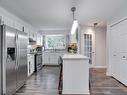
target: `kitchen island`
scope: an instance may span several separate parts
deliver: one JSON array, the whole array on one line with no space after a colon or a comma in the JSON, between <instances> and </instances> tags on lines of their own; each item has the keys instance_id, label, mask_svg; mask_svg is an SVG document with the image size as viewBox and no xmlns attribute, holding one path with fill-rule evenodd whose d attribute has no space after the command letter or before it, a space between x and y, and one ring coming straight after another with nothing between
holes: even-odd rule
<instances>
[{"instance_id":1,"label":"kitchen island","mask_svg":"<svg viewBox=\"0 0 127 95\"><path fill-rule=\"evenodd\" d=\"M62 94L89 94L89 58L79 54L65 54L63 57L63 87Z\"/></svg>"}]
</instances>

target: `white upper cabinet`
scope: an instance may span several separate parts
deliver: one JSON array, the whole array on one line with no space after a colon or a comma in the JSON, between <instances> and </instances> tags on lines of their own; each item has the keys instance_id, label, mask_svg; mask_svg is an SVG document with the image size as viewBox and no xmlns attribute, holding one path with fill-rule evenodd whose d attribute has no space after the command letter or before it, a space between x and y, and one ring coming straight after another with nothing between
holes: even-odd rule
<instances>
[{"instance_id":1,"label":"white upper cabinet","mask_svg":"<svg viewBox=\"0 0 127 95\"><path fill-rule=\"evenodd\" d=\"M23 25L19 24L21 23L15 22L15 24L14 28L16 28L18 30L23 31Z\"/></svg>"},{"instance_id":2,"label":"white upper cabinet","mask_svg":"<svg viewBox=\"0 0 127 95\"><path fill-rule=\"evenodd\" d=\"M1 23L14 28L18 30L23 31L23 26L24 28L24 32L26 32L27 33L29 37L33 38L35 40L37 39L37 35L36 37L37 34L35 30L34 32L34 29L28 25L27 24L23 25L25 24L21 24L23 23L16 20L10 18L1 14L0 15Z\"/></svg>"},{"instance_id":3,"label":"white upper cabinet","mask_svg":"<svg viewBox=\"0 0 127 95\"><path fill-rule=\"evenodd\" d=\"M14 27L14 23L13 20L10 19L4 16L2 16L2 23L11 27Z\"/></svg>"},{"instance_id":4,"label":"white upper cabinet","mask_svg":"<svg viewBox=\"0 0 127 95\"><path fill-rule=\"evenodd\" d=\"M43 43L43 39L42 35L38 33L37 36L37 45L42 45Z\"/></svg>"}]
</instances>

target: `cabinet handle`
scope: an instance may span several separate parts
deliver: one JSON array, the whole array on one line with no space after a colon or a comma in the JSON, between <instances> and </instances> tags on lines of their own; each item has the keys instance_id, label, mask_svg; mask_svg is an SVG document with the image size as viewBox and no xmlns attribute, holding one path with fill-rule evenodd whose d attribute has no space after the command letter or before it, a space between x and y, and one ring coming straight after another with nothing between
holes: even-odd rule
<instances>
[{"instance_id":1,"label":"cabinet handle","mask_svg":"<svg viewBox=\"0 0 127 95\"><path fill-rule=\"evenodd\" d=\"M30 72L30 65L31 63L29 61L29 74Z\"/></svg>"},{"instance_id":2,"label":"cabinet handle","mask_svg":"<svg viewBox=\"0 0 127 95\"><path fill-rule=\"evenodd\" d=\"M112 56L117 56L115 54Z\"/></svg>"},{"instance_id":3,"label":"cabinet handle","mask_svg":"<svg viewBox=\"0 0 127 95\"><path fill-rule=\"evenodd\" d=\"M126 56L123 56L123 58L126 58Z\"/></svg>"}]
</instances>

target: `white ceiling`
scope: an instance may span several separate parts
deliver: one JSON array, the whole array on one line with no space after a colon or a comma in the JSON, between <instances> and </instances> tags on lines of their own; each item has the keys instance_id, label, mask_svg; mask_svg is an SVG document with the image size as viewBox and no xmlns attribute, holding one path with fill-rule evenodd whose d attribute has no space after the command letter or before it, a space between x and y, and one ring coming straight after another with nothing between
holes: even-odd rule
<instances>
[{"instance_id":1,"label":"white ceiling","mask_svg":"<svg viewBox=\"0 0 127 95\"><path fill-rule=\"evenodd\" d=\"M118 15L121 10L127 5L127 0L0 0L0 6L1 6L9 11L13 13L25 21L33 25L34 27L39 28L70 28L72 23L72 13L70 10L72 6L76 6L77 9L75 13L75 18L78 19L80 24L83 25L93 25L94 22L98 22L99 24L99 26L105 26L107 21L109 20L116 15Z\"/></svg>"}]
</instances>

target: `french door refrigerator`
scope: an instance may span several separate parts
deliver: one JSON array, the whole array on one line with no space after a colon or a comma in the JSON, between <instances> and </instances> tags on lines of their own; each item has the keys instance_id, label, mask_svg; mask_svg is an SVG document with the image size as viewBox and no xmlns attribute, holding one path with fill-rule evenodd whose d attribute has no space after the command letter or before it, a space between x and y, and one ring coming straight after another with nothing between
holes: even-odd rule
<instances>
[{"instance_id":1,"label":"french door refrigerator","mask_svg":"<svg viewBox=\"0 0 127 95\"><path fill-rule=\"evenodd\" d=\"M21 86L23 86L27 78L27 47L28 41L27 34L21 31L19 31L15 29L5 25L1 25L3 26L0 26L1 38L0 37L1 41L1 44L2 48L1 46L2 56L1 55L2 62L1 60L2 64L2 89L3 95L11 95L15 93Z\"/></svg>"}]
</instances>

